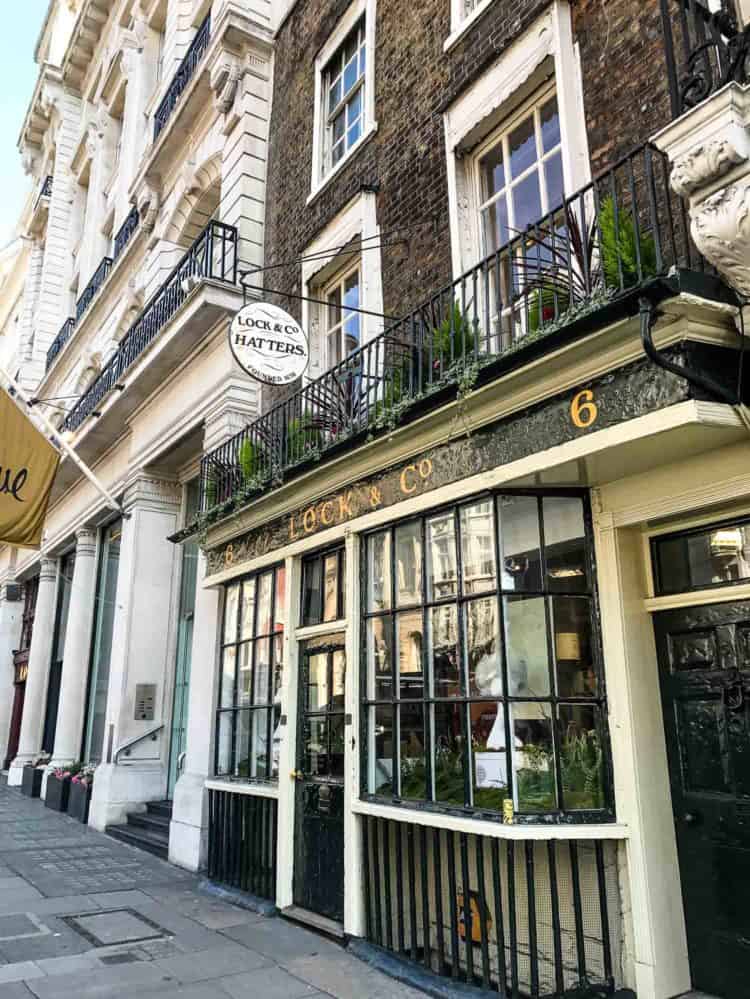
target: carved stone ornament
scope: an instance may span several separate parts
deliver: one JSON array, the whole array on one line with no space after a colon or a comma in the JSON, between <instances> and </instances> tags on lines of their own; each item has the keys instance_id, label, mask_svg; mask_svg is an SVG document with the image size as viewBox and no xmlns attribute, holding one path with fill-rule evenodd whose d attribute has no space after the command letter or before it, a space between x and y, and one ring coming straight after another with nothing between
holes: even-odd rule
<instances>
[{"instance_id":1,"label":"carved stone ornament","mask_svg":"<svg viewBox=\"0 0 750 999\"><path fill-rule=\"evenodd\" d=\"M731 171L734 167L747 160L746 156L738 151L728 140L713 140L691 151L675 162L671 176L671 185L674 191L681 196L688 197L698 190L715 181Z\"/></svg>"},{"instance_id":2,"label":"carved stone ornament","mask_svg":"<svg viewBox=\"0 0 750 999\"><path fill-rule=\"evenodd\" d=\"M210 83L217 109L223 114L227 114L232 109L238 89L239 83L244 73L243 67L239 60L225 53L212 67L210 75Z\"/></svg>"},{"instance_id":3,"label":"carved stone ornament","mask_svg":"<svg viewBox=\"0 0 750 999\"><path fill-rule=\"evenodd\" d=\"M691 229L697 248L743 296L750 296L750 176L746 181L727 186L691 208Z\"/></svg>"},{"instance_id":4,"label":"carved stone ornament","mask_svg":"<svg viewBox=\"0 0 750 999\"><path fill-rule=\"evenodd\" d=\"M27 148L23 153L22 158L22 167L25 175L32 176L35 174L35 167L37 162L37 158L31 150Z\"/></svg>"},{"instance_id":5,"label":"carved stone ornament","mask_svg":"<svg viewBox=\"0 0 750 999\"><path fill-rule=\"evenodd\" d=\"M148 233L152 232L156 223L161 205L160 194L156 186L146 185L137 196L137 204L140 220L141 227Z\"/></svg>"}]
</instances>

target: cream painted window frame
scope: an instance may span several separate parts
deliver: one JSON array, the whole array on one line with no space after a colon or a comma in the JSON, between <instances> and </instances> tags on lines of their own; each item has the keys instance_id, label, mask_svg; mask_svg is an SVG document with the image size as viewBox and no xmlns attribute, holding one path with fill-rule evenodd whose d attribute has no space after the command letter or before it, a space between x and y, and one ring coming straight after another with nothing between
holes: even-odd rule
<instances>
[{"instance_id":1,"label":"cream painted window frame","mask_svg":"<svg viewBox=\"0 0 750 999\"><path fill-rule=\"evenodd\" d=\"M361 298L362 274L363 273L361 253L354 260L344 264L326 283L320 286L320 293L312 296L323 301L328 301L328 296L337 288L341 290L340 319L333 327L329 326L330 309L337 307L329 305L319 307L323 314L323 320L321 334L322 355L326 369L330 369L335 362L331 361L330 342L331 335L335 331L340 340L339 345L342 360L346 358L344 339L344 326L347 318L345 314L347 310L343 303L343 295L346 281L356 273L357 277L358 297Z\"/></svg>"}]
</instances>

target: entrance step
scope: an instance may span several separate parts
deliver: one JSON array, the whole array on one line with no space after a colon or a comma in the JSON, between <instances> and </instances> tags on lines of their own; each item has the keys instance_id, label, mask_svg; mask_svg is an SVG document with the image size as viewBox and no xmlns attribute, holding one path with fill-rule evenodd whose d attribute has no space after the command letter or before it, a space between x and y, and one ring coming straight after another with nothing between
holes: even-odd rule
<instances>
[{"instance_id":1,"label":"entrance step","mask_svg":"<svg viewBox=\"0 0 750 999\"><path fill-rule=\"evenodd\" d=\"M172 803L167 801L147 802L146 812L135 812L127 814L127 823L107 826L105 831L113 838L146 851L163 859L168 859L169 831L172 807Z\"/></svg>"},{"instance_id":2,"label":"entrance step","mask_svg":"<svg viewBox=\"0 0 750 999\"><path fill-rule=\"evenodd\" d=\"M343 940L345 936L343 924L298 906L292 905L281 910L281 915L294 922L307 926L336 939Z\"/></svg>"}]
</instances>

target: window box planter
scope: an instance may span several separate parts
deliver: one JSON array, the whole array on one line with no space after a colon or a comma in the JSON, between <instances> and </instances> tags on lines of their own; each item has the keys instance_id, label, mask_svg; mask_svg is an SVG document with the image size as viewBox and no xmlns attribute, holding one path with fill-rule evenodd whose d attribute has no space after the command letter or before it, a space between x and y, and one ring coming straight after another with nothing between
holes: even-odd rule
<instances>
[{"instance_id":1,"label":"window box planter","mask_svg":"<svg viewBox=\"0 0 750 999\"><path fill-rule=\"evenodd\" d=\"M68 805L68 814L73 818L84 824L88 822L88 817L93 785L80 782L70 782Z\"/></svg>"},{"instance_id":2,"label":"window box planter","mask_svg":"<svg viewBox=\"0 0 750 999\"><path fill-rule=\"evenodd\" d=\"M51 773L48 778L47 785L45 803L46 807L50 808L59 812L66 812L68 808L69 796L71 784L71 777L57 778Z\"/></svg>"},{"instance_id":3,"label":"window box planter","mask_svg":"<svg viewBox=\"0 0 750 999\"><path fill-rule=\"evenodd\" d=\"M21 792L26 796L39 798L40 794L44 770L31 765L26 765L23 769Z\"/></svg>"}]
</instances>

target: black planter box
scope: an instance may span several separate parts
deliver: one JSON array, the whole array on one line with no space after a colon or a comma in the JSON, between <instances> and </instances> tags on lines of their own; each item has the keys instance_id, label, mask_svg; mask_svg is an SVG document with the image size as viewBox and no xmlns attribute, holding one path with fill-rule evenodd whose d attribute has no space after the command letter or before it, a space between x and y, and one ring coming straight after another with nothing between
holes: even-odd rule
<instances>
[{"instance_id":1,"label":"black planter box","mask_svg":"<svg viewBox=\"0 0 750 999\"><path fill-rule=\"evenodd\" d=\"M21 791L24 795L31 797L40 797L43 774L44 772L42 768L37 768L31 765L27 765L23 767Z\"/></svg>"},{"instance_id":2,"label":"black planter box","mask_svg":"<svg viewBox=\"0 0 750 999\"><path fill-rule=\"evenodd\" d=\"M46 807L50 808L59 812L66 812L68 808L68 804L71 782L70 777L61 778L57 778L52 774L50 774L47 782L45 803Z\"/></svg>"},{"instance_id":3,"label":"black planter box","mask_svg":"<svg viewBox=\"0 0 750 999\"><path fill-rule=\"evenodd\" d=\"M87 823L88 819L92 790L92 785L78 782L71 782L69 790L68 809L68 815L82 823Z\"/></svg>"}]
</instances>

